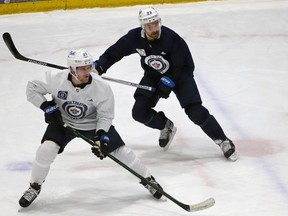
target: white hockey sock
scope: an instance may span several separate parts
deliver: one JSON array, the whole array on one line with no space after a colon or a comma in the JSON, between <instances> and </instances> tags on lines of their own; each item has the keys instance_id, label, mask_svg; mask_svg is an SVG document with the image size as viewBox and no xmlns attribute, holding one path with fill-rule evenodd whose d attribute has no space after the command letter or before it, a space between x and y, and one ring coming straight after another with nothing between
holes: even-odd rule
<instances>
[{"instance_id":1,"label":"white hockey sock","mask_svg":"<svg viewBox=\"0 0 288 216\"><path fill-rule=\"evenodd\" d=\"M32 167L31 179L30 180L31 183L35 182L41 185L44 181L49 172L50 166L53 162L57 155L60 148L57 144L51 141L47 140L42 144L39 147L36 152L36 157Z\"/></svg>"},{"instance_id":2,"label":"white hockey sock","mask_svg":"<svg viewBox=\"0 0 288 216\"><path fill-rule=\"evenodd\" d=\"M151 176L146 167L134 153L132 150L124 145L117 149L112 152L111 155L112 155L129 167L139 174L146 178L146 177Z\"/></svg>"}]
</instances>

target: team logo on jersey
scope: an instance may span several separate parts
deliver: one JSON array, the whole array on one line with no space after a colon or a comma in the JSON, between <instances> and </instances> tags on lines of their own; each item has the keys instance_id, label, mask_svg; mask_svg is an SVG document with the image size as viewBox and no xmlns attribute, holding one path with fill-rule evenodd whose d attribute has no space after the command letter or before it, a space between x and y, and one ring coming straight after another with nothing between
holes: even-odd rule
<instances>
[{"instance_id":1,"label":"team logo on jersey","mask_svg":"<svg viewBox=\"0 0 288 216\"><path fill-rule=\"evenodd\" d=\"M66 100L68 95L68 91L58 91L57 98L61 99Z\"/></svg>"},{"instance_id":2,"label":"team logo on jersey","mask_svg":"<svg viewBox=\"0 0 288 216\"><path fill-rule=\"evenodd\" d=\"M149 55L151 56L147 56L144 61L145 61L145 65L146 64L160 73L163 74L169 70L170 64L167 60L162 57L164 56L156 55Z\"/></svg>"},{"instance_id":3,"label":"team logo on jersey","mask_svg":"<svg viewBox=\"0 0 288 216\"><path fill-rule=\"evenodd\" d=\"M146 56L146 53L144 49L136 49L136 50L139 54L141 56Z\"/></svg>"},{"instance_id":4,"label":"team logo on jersey","mask_svg":"<svg viewBox=\"0 0 288 216\"><path fill-rule=\"evenodd\" d=\"M62 106L63 110L73 119L81 119L85 117L86 112L88 108L87 105L84 104L79 102L73 101L66 101Z\"/></svg>"}]
</instances>

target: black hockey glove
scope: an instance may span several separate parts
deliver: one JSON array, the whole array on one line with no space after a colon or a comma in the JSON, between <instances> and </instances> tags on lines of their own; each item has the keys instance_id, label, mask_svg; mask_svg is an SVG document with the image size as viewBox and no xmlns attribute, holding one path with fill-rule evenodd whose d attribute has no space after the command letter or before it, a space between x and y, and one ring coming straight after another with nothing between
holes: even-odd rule
<instances>
[{"instance_id":1,"label":"black hockey glove","mask_svg":"<svg viewBox=\"0 0 288 216\"><path fill-rule=\"evenodd\" d=\"M160 80L157 87L157 93L159 96L159 97L167 99L169 96L172 90L175 86L175 84L173 80L167 76L163 76Z\"/></svg>"},{"instance_id":2,"label":"black hockey glove","mask_svg":"<svg viewBox=\"0 0 288 216\"><path fill-rule=\"evenodd\" d=\"M109 138L107 134L104 130L100 130L96 132L95 143L95 144L91 149L94 154L102 160L106 157L108 144L109 144Z\"/></svg>"},{"instance_id":3,"label":"black hockey glove","mask_svg":"<svg viewBox=\"0 0 288 216\"><path fill-rule=\"evenodd\" d=\"M100 75L101 77L102 74L106 72L107 71L104 71L102 67L99 65L98 61L94 61L93 64L92 69L93 67L93 70L97 72L99 76Z\"/></svg>"},{"instance_id":4,"label":"black hockey glove","mask_svg":"<svg viewBox=\"0 0 288 216\"><path fill-rule=\"evenodd\" d=\"M49 124L50 123L55 123L60 124L62 125L63 123L61 113L59 110L59 108L55 102L53 101L46 101L41 104L40 109L42 109L44 112L45 118L45 122Z\"/></svg>"}]
</instances>

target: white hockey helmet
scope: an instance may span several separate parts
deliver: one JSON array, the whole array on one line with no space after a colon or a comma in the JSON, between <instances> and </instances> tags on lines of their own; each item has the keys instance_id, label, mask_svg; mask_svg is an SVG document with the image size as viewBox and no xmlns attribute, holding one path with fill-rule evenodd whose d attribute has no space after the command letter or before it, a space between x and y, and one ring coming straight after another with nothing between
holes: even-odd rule
<instances>
[{"instance_id":1,"label":"white hockey helmet","mask_svg":"<svg viewBox=\"0 0 288 216\"><path fill-rule=\"evenodd\" d=\"M67 59L67 63L70 69L71 66L73 70L76 74L76 71L77 67L89 65L92 65L93 63L93 59L92 55L88 53L85 49L80 49L76 50L71 50L68 55Z\"/></svg>"},{"instance_id":2,"label":"white hockey helmet","mask_svg":"<svg viewBox=\"0 0 288 216\"><path fill-rule=\"evenodd\" d=\"M148 7L148 8L140 10L139 12L139 16L138 16L141 27L144 28L144 25L150 23L157 21L159 21L161 24L161 19L158 12L152 7Z\"/></svg>"}]
</instances>

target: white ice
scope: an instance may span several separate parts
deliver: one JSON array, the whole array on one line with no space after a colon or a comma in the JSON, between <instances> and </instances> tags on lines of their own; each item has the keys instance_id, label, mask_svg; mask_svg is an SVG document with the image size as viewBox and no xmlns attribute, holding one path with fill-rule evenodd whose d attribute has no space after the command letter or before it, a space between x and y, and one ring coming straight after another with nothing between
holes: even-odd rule
<instances>
[{"instance_id":1,"label":"white ice","mask_svg":"<svg viewBox=\"0 0 288 216\"><path fill-rule=\"evenodd\" d=\"M16 60L10 53L2 40L0 42L0 60L1 70L0 87L1 115L0 134L1 139L0 164L0 216L25 215L59 215L63 216L96 215L126 216L130 215L161 216L191 215L220 216L285 216L288 211L288 176L287 172L288 158L288 24L288 0L230 0L171 5L156 5L164 24L178 32L188 43L196 64L195 76L204 104L220 123L228 137L234 141L240 154L238 162L227 161L223 156L221 151L197 126L190 122L174 96L159 102L156 110L163 110L174 122L179 129L168 152L163 152L157 145L159 132L148 128L134 121L131 116L131 109L134 102L133 95L135 88L110 82L116 98L116 115L114 124L125 141L142 160L168 193L178 200L187 204L192 204L213 196L216 201L215 207L196 213L187 212L171 201L155 201L133 175L108 158L101 161L90 152L90 146L80 139L72 141L64 153L57 157L44 184L40 195L31 206L18 212L18 201L22 194L28 187L32 162L46 126L42 112L26 101L25 88L28 80L40 78L48 68L31 63ZM141 6L110 9L87 9L0 16L0 33L10 32L18 49L23 55L36 59L66 66L66 56L69 50L83 47L92 53L95 59L107 48L130 29L138 26L137 13ZM108 72L107 76L138 83L142 75L138 55L132 55L115 64Z\"/></svg>"}]
</instances>

